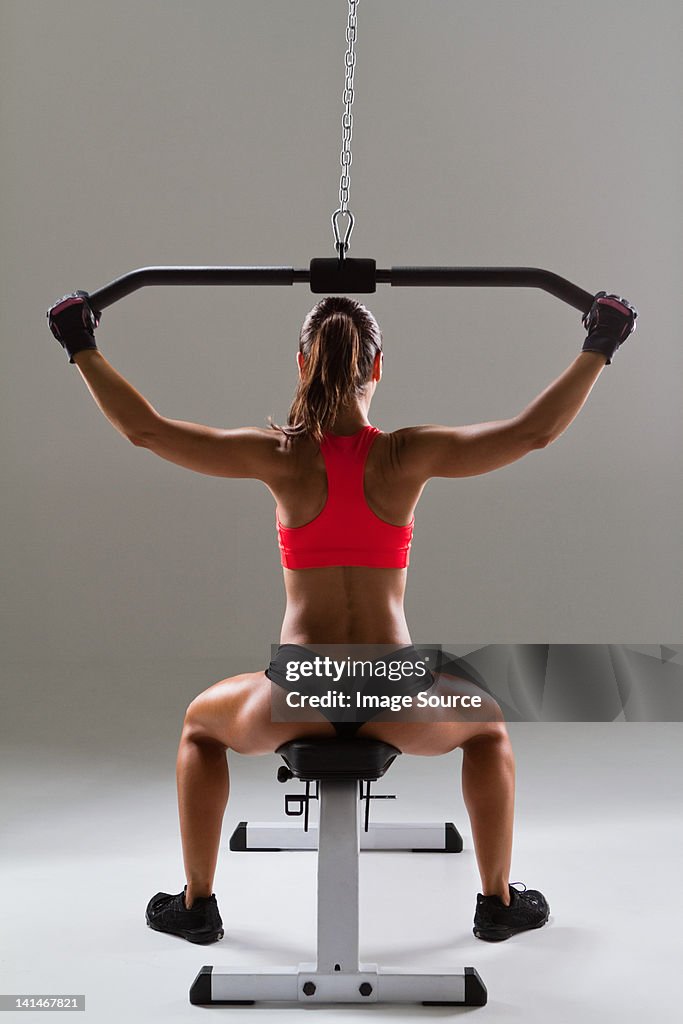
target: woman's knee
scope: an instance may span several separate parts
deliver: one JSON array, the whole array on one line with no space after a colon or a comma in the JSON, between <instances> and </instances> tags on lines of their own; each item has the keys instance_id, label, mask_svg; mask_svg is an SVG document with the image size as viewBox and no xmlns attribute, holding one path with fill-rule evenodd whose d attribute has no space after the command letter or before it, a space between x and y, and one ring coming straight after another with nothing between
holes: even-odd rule
<instances>
[{"instance_id":1,"label":"woman's knee","mask_svg":"<svg viewBox=\"0 0 683 1024\"><path fill-rule=\"evenodd\" d=\"M259 674L246 674L221 681L202 692L188 705L184 719L183 734L186 738L199 742L217 742L240 753L250 753L252 744L259 739L264 723L270 719L269 689L264 686Z\"/></svg>"},{"instance_id":2,"label":"woman's knee","mask_svg":"<svg viewBox=\"0 0 683 1024\"><path fill-rule=\"evenodd\" d=\"M200 694L192 700L185 711L182 734L183 739L194 742L211 741L220 741L217 731L215 703L208 694L208 691Z\"/></svg>"},{"instance_id":3,"label":"woman's knee","mask_svg":"<svg viewBox=\"0 0 683 1024\"><path fill-rule=\"evenodd\" d=\"M438 681L430 692L443 699L447 697L456 701L447 707L457 707L462 715L462 721L472 723L505 723L504 715L497 701L486 691L478 685L470 681L444 673L440 675ZM443 719L448 721L450 710Z\"/></svg>"},{"instance_id":4,"label":"woman's knee","mask_svg":"<svg viewBox=\"0 0 683 1024\"><path fill-rule=\"evenodd\" d=\"M461 745L464 752L472 752L485 748L489 751L494 750L501 755L513 760L513 751L505 723L502 719L497 721L482 722L468 739Z\"/></svg>"}]
</instances>

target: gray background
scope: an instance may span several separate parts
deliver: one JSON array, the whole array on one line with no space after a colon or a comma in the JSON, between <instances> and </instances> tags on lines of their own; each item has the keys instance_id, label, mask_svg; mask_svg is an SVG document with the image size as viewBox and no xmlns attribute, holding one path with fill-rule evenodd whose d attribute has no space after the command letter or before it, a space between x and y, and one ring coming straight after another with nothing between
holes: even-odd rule
<instances>
[{"instance_id":1,"label":"gray background","mask_svg":"<svg viewBox=\"0 0 683 1024\"><path fill-rule=\"evenodd\" d=\"M144 264L306 265L310 257L332 255L329 217L337 206L346 6L339 2L6 0L0 4L2 323L3 674L4 906L12 922L1 990L86 991L93 1019L196 1019L183 1000L204 955L141 928L140 909L157 888L177 891L180 870L172 765L183 709L192 696L219 678L261 666L278 635L283 605L272 502L262 484L194 475L129 445L106 422L43 322L50 301L77 287L91 289ZM362 2L359 7L351 207L357 219L351 253L388 264L533 265L550 268L587 289L618 290L640 307L640 329L603 375L580 418L556 444L488 477L429 483L418 512L406 609L415 641L430 643L673 643L681 639L681 351L677 300L681 282L681 5L675 2ZM471 938L471 902L477 879L461 803L450 804L453 759L411 759L396 769L404 817L453 816L466 833L467 868L429 864L442 886L461 886L450 911L431 886L396 920L370 904L367 954L426 968L446 950L481 967L493 994L487 1020L573 1020L589 1010L635 1020L645 1006L661 1020L675 1020L673 951L681 941L662 926L676 920L673 852L680 846L680 802L675 785L681 774L679 726L513 727L520 772L515 876L549 891L557 924L505 950L484 949ZM466 423L514 415L573 360L583 337L576 311L536 291L381 290L367 299L385 334L385 373L371 416L386 431L409 423ZM300 286L289 289L148 289L107 310L97 338L104 355L165 415L220 426L264 425L267 414L284 418L296 380L294 356L299 327L315 297ZM305 913L297 935L276 871L224 856L217 883L232 907L227 949L215 961L295 962L310 955L311 930ZM231 760L236 778L229 825L281 800L270 758ZM294 891L311 898L309 862L289 876ZM405 885L379 857L365 869Z\"/></svg>"}]
</instances>

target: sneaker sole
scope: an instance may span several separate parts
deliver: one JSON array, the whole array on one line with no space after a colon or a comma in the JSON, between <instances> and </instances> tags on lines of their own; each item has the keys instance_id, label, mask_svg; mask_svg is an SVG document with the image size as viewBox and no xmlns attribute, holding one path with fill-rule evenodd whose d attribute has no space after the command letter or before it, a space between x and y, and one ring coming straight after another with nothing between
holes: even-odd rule
<instances>
[{"instance_id":1,"label":"sneaker sole","mask_svg":"<svg viewBox=\"0 0 683 1024\"><path fill-rule=\"evenodd\" d=\"M535 924L524 927L514 928L506 926L492 926L485 931L477 928L473 928L473 934L481 940L491 942L503 941L511 937L516 934L529 930L537 929L545 925L549 919L550 911L549 909L544 919Z\"/></svg>"},{"instance_id":2,"label":"sneaker sole","mask_svg":"<svg viewBox=\"0 0 683 1024\"><path fill-rule=\"evenodd\" d=\"M224 937L224 932L222 929L217 932L205 933L204 934L195 932L192 933L184 931L172 931L168 929L160 927L151 922L147 916L146 921L147 926L154 930L167 934L176 935L196 944L210 944L220 940Z\"/></svg>"}]
</instances>

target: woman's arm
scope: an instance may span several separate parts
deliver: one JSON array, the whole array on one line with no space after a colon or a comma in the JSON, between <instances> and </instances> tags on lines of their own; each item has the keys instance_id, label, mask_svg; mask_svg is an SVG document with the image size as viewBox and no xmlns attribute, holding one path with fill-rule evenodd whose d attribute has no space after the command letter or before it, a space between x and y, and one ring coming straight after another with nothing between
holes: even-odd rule
<instances>
[{"instance_id":1,"label":"woman's arm","mask_svg":"<svg viewBox=\"0 0 683 1024\"><path fill-rule=\"evenodd\" d=\"M287 467L279 433L265 428L221 429L194 423L169 419L161 415L126 379L121 376L97 350L85 350L74 354L73 359L99 408L116 429L136 446L146 448L167 461L202 474L222 477L259 479L268 485L277 485Z\"/></svg>"},{"instance_id":2,"label":"woman's arm","mask_svg":"<svg viewBox=\"0 0 683 1024\"><path fill-rule=\"evenodd\" d=\"M63 297L48 310L47 316L50 329L84 379L98 407L119 433L138 447L143 447L178 465L206 475L260 479L271 488L278 485L289 464L279 433L261 428L244 428L226 430L165 418L113 368L97 349L94 334L102 315L92 308L88 292L77 291Z\"/></svg>"},{"instance_id":3,"label":"woman's arm","mask_svg":"<svg viewBox=\"0 0 683 1024\"><path fill-rule=\"evenodd\" d=\"M566 370L513 419L452 428L428 425L409 428L395 433L402 468L419 483L433 477L456 477L483 474L511 463L533 450L547 446L563 433L582 408L598 377L620 346L635 328L637 310L623 298L600 291L583 320L588 332L581 352Z\"/></svg>"},{"instance_id":4,"label":"woman's arm","mask_svg":"<svg viewBox=\"0 0 683 1024\"><path fill-rule=\"evenodd\" d=\"M101 314L93 308L87 291L79 290L62 297L47 312L48 327L68 356L70 364L77 366L99 408L117 430L125 437L135 443L157 416L156 410L111 366L98 350L95 339L95 331L100 322Z\"/></svg>"},{"instance_id":5,"label":"woman's arm","mask_svg":"<svg viewBox=\"0 0 683 1024\"><path fill-rule=\"evenodd\" d=\"M116 430L134 444L138 444L159 418L157 411L128 381L123 378L97 349L88 349L76 353L73 357L73 361L77 367L97 405Z\"/></svg>"},{"instance_id":6,"label":"woman's arm","mask_svg":"<svg viewBox=\"0 0 683 1024\"><path fill-rule=\"evenodd\" d=\"M580 354L569 367L517 416L511 419L456 427L427 425L405 428L394 433L399 445L401 467L410 475L425 481L433 477L462 477L483 474L510 464L532 451L547 446L564 432L583 406L595 382L605 366L605 357L596 353L586 352Z\"/></svg>"},{"instance_id":7,"label":"woman's arm","mask_svg":"<svg viewBox=\"0 0 683 1024\"><path fill-rule=\"evenodd\" d=\"M515 421L518 431L531 439L533 448L545 447L559 437L579 413L606 364L604 356L593 352L582 352L566 370L527 406Z\"/></svg>"}]
</instances>

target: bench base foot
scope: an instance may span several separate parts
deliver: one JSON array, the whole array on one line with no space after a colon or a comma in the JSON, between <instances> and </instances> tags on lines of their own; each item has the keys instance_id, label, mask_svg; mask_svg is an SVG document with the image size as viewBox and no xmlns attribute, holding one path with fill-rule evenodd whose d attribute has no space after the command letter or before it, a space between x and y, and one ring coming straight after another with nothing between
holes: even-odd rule
<instances>
[{"instance_id":1,"label":"bench base foot","mask_svg":"<svg viewBox=\"0 0 683 1024\"><path fill-rule=\"evenodd\" d=\"M372 964L361 964L358 971L348 972L318 973L314 964L301 964L297 967L280 967L261 972L206 966L201 969L190 989L190 1002L195 1005L249 1005L259 1002L275 1002L296 1005L316 1003L420 1003L424 1005L457 1005L482 1006L486 1004L487 991L476 970L469 967L460 973L427 974L381 968Z\"/></svg>"}]
</instances>

